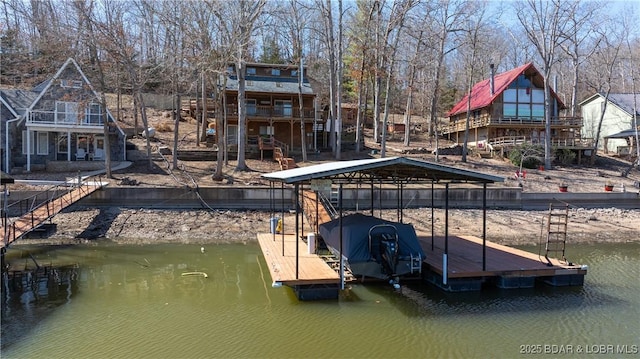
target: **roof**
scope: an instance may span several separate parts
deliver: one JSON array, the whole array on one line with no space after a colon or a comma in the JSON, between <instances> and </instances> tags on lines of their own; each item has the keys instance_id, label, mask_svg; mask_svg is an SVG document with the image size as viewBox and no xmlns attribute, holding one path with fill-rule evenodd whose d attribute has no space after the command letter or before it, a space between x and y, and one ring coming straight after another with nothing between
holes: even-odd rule
<instances>
[{"instance_id":1,"label":"roof","mask_svg":"<svg viewBox=\"0 0 640 359\"><path fill-rule=\"evenodd\" d=\"M471 93L471 110L481 109L488 106L507 89L510 84L518 78L518 76L526 72L534 72L534 76L538 77L542 80L542 76L532 63L529 63L494 76L494 91L493 95L491 94L490 83L490 78L480 81L473 86ZM445 115L449 117L456 115L460 113L466 113L467 109L468 93ZM553 90L551 90L552 96L554 96L563 109L564 105L557 96Z\"/></svg>"},{"instance_id":2,"label":"roof","mask_svg":"<svg viewBox=\"0 0 640 359\"><path fill-rule=\"evenodd\" d=\"M496 176L420 160L402 157L342 161L332 162L263 174L262 177L275 182L281 182L289 184L304 182L316 179L351 179L356 177L386 181L398 179L405 180L447 181L479 182L484 183L503 182L504 178Z\"/></svg>"},{"instance_id":3,"label":"roof","mask_svg":"<svg viewBox=\"0 0 640 359\"><path fill-rule=\"evenodd\" d=\"M276 81L277 77L246 77L245 90L248 94L253 92L270 93L297 94L299 92L297 79L293 78L291 80L283 78ZM227 91L238 91L238 82L236 77L232 76L227 79L226 88ZM314 95L315 93L308 82L304 82L302 85L302 93L305 95Z\"/></svg>"},{"instance_id":4,"label":"roof","mask_svg":"<svg viewBox=\"0 0 640 359\"><path fill-rule=\"evenodd\" d=\"M34 91L18 89L0 89L0 101L6 105L12 112L16 117L24 115L26 111L36 98L39 93Z\"/></svg>"},{"instance_id":5,"label":"roof","mask_svg":"<svg viewBox=\"0 0 640 359\"><path fill-rule=\"evenodd\" d=\"M610 93L608 96L608 101L625 112L630 116L633 116L634 102L635 97L636 111L636 115L640 115L640 93L632 94L634 93ZM582 106L590 102L599 97L605 98L607 96L602 93L596 93L583 101L579 104Z\"/></svg>"},{"instance_id":6,"label":"roof","mask_svg":"<svg viewBox=\"0 0 640 359\"><path fill-rule=\"evenodd\" d=\"M623 131L606 136L604 137L607 138L628 138L636 135L636 133L640 132L640 129L637 131L632 128Z\"/></svg>"}]
</instances>

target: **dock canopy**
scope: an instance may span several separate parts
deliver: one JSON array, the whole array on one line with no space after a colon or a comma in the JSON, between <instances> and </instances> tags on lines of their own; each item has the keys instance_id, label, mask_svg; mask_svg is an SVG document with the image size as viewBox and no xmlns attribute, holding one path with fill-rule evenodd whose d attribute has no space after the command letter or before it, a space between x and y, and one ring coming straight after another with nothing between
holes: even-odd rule
<instances>
[{"instance_id":1,"label":"dock canopy","mask_svg":"<svg viewBox=\"0 0 640 359\"><path fill-rule=\"evenodd\" d=\"M274 182L282 182L287 184L306 183L316 179L344 180L348 181L355 180L373 180L385 182L395 182L399 180L410 181L454 182L485 183L503 182L505 178L426 161L403 157L390 157L386 158L339 161L326 163L263 174L262 177Z\"/></svg>"}]
</instances>

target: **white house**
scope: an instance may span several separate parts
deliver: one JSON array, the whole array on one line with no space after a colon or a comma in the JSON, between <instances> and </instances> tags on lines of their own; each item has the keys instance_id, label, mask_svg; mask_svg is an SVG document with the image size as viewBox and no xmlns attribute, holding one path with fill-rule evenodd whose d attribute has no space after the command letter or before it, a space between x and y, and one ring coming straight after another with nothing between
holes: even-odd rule
<instances>
[{"instance_id":1,"label":"white house","mask_svg":"<svg viewBox=\"0 0 640 359\"><path fill-rule=\"evenodd\" d=\"M613 152L619 154L627 154L629 144L626 138L609 137L622 132L633 129L633 120L634 108L637 117L640 122L640 94L634 94L612 93L608 95L608 102L605 110L605 94L601 93L596 93L580 103L584 126L583 124L582 133L583 137L590 137L595 139L601 115L604 109L604 116L601 128L598 148L606 152Z\"/></svg>"}]
</instances>

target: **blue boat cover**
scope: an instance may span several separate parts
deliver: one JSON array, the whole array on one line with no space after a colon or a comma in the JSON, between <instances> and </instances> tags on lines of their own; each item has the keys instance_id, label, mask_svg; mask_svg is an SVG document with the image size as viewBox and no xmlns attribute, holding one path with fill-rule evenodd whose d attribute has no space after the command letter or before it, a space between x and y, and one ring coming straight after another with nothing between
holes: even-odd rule
<instances>
[{"instance_id":1,"label":"blue boat cover","mask_svg":"<svg viewBox=\"0 0 640 359\"><path fill-rule=\"evenodd\" d=\"M343 255L348 259L349 263L365 262L373 259L369 251L369 231L371 227L381 224L389 224L396 227L398 235L399 258L408 257L412 254L416 257L419 253L422 259L426 257L418 241L414 227L409 224L404 224L385 220L375 217L357 213L342 217L343 251ZM328 246L333 248L338 251L340 247L340 219L336 219L320 225L319 230L320 235Z\"/></svg>"}]
</instances>

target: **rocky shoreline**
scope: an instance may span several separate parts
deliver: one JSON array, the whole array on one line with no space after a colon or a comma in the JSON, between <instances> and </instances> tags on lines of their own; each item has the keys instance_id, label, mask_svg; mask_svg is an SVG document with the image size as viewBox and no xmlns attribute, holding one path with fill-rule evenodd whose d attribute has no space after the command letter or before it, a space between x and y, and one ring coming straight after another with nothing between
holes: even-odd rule
<instances>
[{"instance_id":1,"label":"rocky shoreline","mask_svg":"<svg viewBox=\"0 0 640 359\"><path fill-rule=\"evenodd\" d=\"M271 213L260 211L204 210L173 210L135 209L112 207L100 209L77 207L72 210L57 214L52 221L57 225L57 232L45 239L22 239L12 245L95 243L106 240L119 244L137 244L141 245L157 243L204 244L246 243L256 241L256 234L268 232ZM640 209L628 210L611 208L597 209L584 209L576 208L569 211L568 241L575 243L620 243L640 240ZM543 222L547 216L547 211L487 210L487 240L508 245L538 244L545 228ZM449 234L482 236L482 210L449 210ZM414 225L417 232L431 235L431 208L403 210L403 221ZM435 210L434 232L438 235L444 235L444 210ZM375 211L375 215L391 220L397 220L396 210ZM286 214L285 219L285 232L288 228L293 232L294 214ZM305 218L305 233L311 231Z\"/></svg>"}]
</instances>

